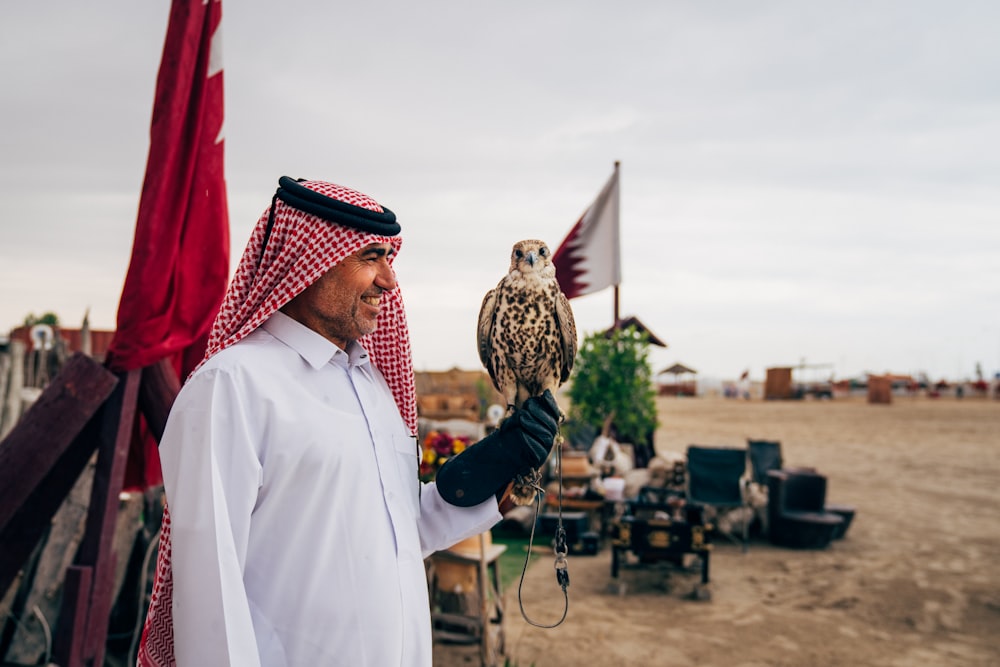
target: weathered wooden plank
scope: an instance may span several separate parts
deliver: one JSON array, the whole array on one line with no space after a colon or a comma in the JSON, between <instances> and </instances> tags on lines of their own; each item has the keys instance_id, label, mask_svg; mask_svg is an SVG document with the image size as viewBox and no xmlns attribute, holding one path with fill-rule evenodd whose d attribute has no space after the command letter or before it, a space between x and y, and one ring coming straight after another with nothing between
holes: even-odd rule
<instances>
[{"instance_id":1,"label":"weathered wooden plank","mask_svg":"<svg viewBox=\"0 0 1000 667\"><path fill-rule=\"evenodd\" d=\"M34 613L35 609L53 624L58 617L62 596L62 591L67 569L71 566L84 533L96 457L92 457L56 513L40 554L31 582L26 582L27 594L18 612L22 619L15 629L4 659L10 663L26 665L39 664L49 646L45 633Z\"/></svg>"},{"instance_id":2,"label":"weathered wooden plank","mask_svg":"<svg viewBox=\"0 0 1000 667\"><path fill-rule=\"evenodd\" d=\"M145 507L145 499L142 493L135 492L120 494L120 505L114 535L112 550L116 557L111 596L112 609L120 596L129 570L129 562L140 532L143 528L143 515Z\"/></svg>"},{"instance_id":3,"label":"weathered wooden plank","mask_svg":"<svg viewBox=\"0 0 1000 667\"><path fill-rule=\"evenodd\" d=\"M0 439L5 438L18 421L21 414L21 391L24 386L24 370L26 347L22 341L12 340L10 344L10 356L11 364L9 377L3 402L0 406Z\"/></svg>"},{"instance_id":4,"label":"weathered wooden plank","mask_svg":"<svg viewBox=\"0 0 1000 667\"><path fill-rule=\"evenodd\" d=\"M93 360L81 354L76 354L67 363L63 370L50 384L32 407L0 444L0 532L4 528L55 465L75 438L108 397L117 382L116 377Z\"/></svg>"},{"instance_id":5,"label":"weathered wooden plank","mask_svg":"<svg viewBox=\"0 0 1000 667\"><path fill-rule=\"evenodd\" d=\"M88 615L88 592L92 589L93 571L89 566L72 566L67 569L64 594L64 602L59 621L59 629L54 638L52 661L61 667L86 667L82 655L85 641L84 633Z\"/></svg>"},{"instance_id":6,"label":"weathered wooden plank","mask_svg":"<svg viewBox=\"0 0 1000 667\"><path fill-rule=\"evenodd\" d=\"M89 606L83 657L88 664L103 665L108 622L111 606L115 564L113 542L119 507L119 495L122 490L128 453L136 426L138 397L142 374L141 368L126 372L113 395L108 399L102 422L102 432L88 518L87 531L80 548L78 564L93 567L93 582L89 597Z\"/></svg>"},{"instance_id":7,"label":"weathered wooden plank","mask_svg":"<svg viewBox=\"0 0 1000 667\"><path fill-rule=\"evenodd\" d=\"M173 366L168 359L164 358L158 363L145 367L142 371L142 378L139 397L139 406L151 433L158 443L161 440L169 412L178 393L181 385Z\"/></svg>"},{"instance_id":8,"label":"weathered wooden plank","mask_svg":"<svg viewBox=\"0 0 1000 667\"><path fill-rule=\"evenodd\" d=\"M3 438L6 433L9 429L5 430L3 416L3 406L6 404L7 390L10 379L11 361L11 354L8 352L0 352L0 438Z\"/></svg>"},{"instance_id":9,"label":"weathered wooden plank","mask_svg":"<svg viewBox=\"0 0 1000 667\"><path fill-rule=\"evenodd\" d=\"M12 615L15 608L15 600L24 574L19 572L12 584L0 599L0 618L7 620L0 621L0 631L4 636L8 631L8 626L15 624Z\"/></svg>"},{"instance_id":10,"label":"weathered wooden plank","mask_svg":"<svg viewBox=\"0 0 1000 667\"><path fill-rule=\"evenodd\" d=\"M100 411L73 441L64 454L46 475L0 532L0 592L7 589L49 527L52 518L77 481L99 443Z\"/></svg>"},{"instance_id":11,"label":"weathered wooden plank","mask_svg":"<svg viewBox=\"0 0 1000 667\"><path fill-rule=\"evenodd\" d=\"M22 419L15 430L0 443L0 591L7 590L49 526L52 518L77 480L97 445L99 420L90 416L96 413L117 382L115 376L87 357L79 355L70 360L36 404Z\"/></svg>"}]
</instances>

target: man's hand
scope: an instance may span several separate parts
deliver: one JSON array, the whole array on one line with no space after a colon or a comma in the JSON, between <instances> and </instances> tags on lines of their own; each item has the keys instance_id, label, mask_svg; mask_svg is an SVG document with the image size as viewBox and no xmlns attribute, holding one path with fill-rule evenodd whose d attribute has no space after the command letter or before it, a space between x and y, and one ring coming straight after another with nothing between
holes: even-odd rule
<instances>
[{"instance_id":1,"label":"man's hand","mask_svg":"<svg viewBox=\"0 0 1000 667\"><path fill-rule=\"evenodd\" d=\"M437 473L436 482L440 495L450 504L467 507L481 503L492 495L501 494L516 476L542 466L549 455L556 435L561 414L553 396L547 389L541 396L529 398L523 405L503 422L497 431L448 460Z\"/></svg>"},{"instance_id":2,"label":"man's hand","mask_svg":"<svg viewBox=\"0 0 1000 667\"><path fill-rule=\"evenodd\" d=\"M546 460L551 450L558 428L561 413L555 400L547 389L541 396L528 398L523 405L502 423L499 429L501 433L507 432L511 440L515 438L520 439L523 465L515 474L519 474L541 466Z\"/></svg>"}]
</instances>

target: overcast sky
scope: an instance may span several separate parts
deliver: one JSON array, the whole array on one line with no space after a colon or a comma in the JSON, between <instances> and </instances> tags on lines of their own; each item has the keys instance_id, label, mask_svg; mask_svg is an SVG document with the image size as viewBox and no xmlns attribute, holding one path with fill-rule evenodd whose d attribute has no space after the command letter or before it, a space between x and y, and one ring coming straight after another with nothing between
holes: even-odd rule
<instances>
[{"instance_id":1,"label":"overcast sky","mask_svg":"<svg viewBox=\"0 0 1000 667\"><path fill-rule=\"evenodd\" d=\"M335 181L370 194L398 214L405 242L397 266L408 309L417 369L479 368L474 331L481 298L505 273L513 241L540 237L556 248L621 160L622 315L636 315L670 347L650 354L655 371L679 361L710 377L735 378L746 368L759 380L768 366L829 363L836 377L888 371L957 379L1000 370L1000 3L989 0L641 2L229 2L223 5L226 171L235 262L281 175ZM129 256L148 149L150 115L170 3L122 1L4 3L0 37L0 331L18 325L28 313L56 312L67 326L77 326L88 308L94 328L113 328ZM611 325L612 291L573 300L580 336Z\"/></svg>"}]
</instances>

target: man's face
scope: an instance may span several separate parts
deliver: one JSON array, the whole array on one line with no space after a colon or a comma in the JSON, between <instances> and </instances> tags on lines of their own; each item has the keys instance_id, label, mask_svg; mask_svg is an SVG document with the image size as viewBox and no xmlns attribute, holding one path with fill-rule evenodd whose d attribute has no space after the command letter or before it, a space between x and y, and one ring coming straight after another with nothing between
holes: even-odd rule
<instances>
[{"instance_id":1,"label":"man's face","mask_svg":"<svg viewBox=\"0 0 1000 667\"><path fill-rule=\"evenodd\" d=\"M332 268L288 303L281 310L287 315L319 333L342 349L346 349L348 343L375 331L383 293L396 288L395 276L388 260L394 251L388 243L371 244L349 256Z\"/></svg>"}]
</instances>

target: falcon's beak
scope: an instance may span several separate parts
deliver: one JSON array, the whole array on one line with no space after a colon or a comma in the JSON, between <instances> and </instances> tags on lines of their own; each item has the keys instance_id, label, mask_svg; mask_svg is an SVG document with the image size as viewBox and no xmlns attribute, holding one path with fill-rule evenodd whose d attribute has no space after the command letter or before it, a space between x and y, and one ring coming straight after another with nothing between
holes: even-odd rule
<instances>
[{"instance_id":1,"label":"falcon's beak","mask_svg":"<svg viewBox=\"0 0 1000 667\"><path fill-rule=\"evenodd\" d=\"M529 251L525 257L525 259L529 265L533 268L537 260L537 254L533 251Z\"/></svg>"}]
</instances>

